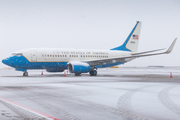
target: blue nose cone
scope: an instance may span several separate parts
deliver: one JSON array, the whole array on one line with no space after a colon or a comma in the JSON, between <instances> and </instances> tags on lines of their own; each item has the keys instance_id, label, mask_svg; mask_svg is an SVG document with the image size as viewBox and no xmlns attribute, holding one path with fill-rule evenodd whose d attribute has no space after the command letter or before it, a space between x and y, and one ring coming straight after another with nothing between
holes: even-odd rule
<instances>
[{"instance_id":1,"label":"blue nose cone","mask_svg":"<svg viewBox=\"0 0 180 120\"><path fill-rule=\"evenodd\" d=\"M3 59L2 62L3 63L7 65L8 65L8 60L7 59Z\"/></svg>"}]
</instances>

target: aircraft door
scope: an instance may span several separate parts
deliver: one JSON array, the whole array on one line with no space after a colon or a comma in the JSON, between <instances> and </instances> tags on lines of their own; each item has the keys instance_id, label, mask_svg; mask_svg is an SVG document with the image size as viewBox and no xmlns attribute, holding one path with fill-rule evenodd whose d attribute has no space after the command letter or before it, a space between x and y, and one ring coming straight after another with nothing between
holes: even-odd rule
<instances>
[{"instance_id":1,"label":"aircraft door","mask_svg":"<svg viewBox=\"0 0 180 120\"><path fill-rule=\"evenodd\" d=\"M37 56L36 51L32 51L31 56L31 61L37 61Z\"/></svg>"},{"instance_id":2,"label":"aircraft door","mask_svg":"<svg viewBox=\"0 0 180 120\"><path fill-rule=\"evenodd\" d=\"M83 55L84 54L80 53L80 59L83 60Z\"/></svg>"}]
</instances>

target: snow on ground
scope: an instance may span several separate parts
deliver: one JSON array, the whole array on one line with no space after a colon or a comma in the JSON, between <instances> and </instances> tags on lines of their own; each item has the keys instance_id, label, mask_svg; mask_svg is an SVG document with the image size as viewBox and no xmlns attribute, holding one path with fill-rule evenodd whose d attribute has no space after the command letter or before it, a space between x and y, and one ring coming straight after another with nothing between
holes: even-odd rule
<instances>
[{"instance_id":1,"label":"snow on ground","mask_svg":"<svg viewBox=\"0 0 180 120\"><path fill-rule=\"evenodd\" d=\"M80 76L74 76L74 74L67 73L67 77L64 77L64 73L54 73L56 74L48 73L43 70L43 75L41 75L42 70L34 71L29 71L29 77L22 77L22 73L12 70L0 70L0 97L6 99L37 111L50 116L64 120L76 119L77 120L88 120L93 119L98 120L102 119L105 120L144 119L168 119L178 120L180 117L180 69L177 67L153 68L129 68L99 69L97 76L89 76L89 74L83 74ZM34 118L28 111L20 111L19 108L12 108L0 101L0 118L6 119L8 120L19 119ZM170 78L170 72L172 72L173 78Z\"/></svg>"}]
</instances>

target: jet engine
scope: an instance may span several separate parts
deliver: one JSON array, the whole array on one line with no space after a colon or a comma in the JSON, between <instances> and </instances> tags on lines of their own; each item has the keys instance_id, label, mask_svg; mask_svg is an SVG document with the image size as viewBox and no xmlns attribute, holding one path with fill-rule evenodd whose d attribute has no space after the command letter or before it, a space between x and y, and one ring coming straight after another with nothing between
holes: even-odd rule
<instances>
[{"instance_id":1,"label":"jet engine","mask_svg":"<svg viewBox=\"0 0 180 120\"><path fill-rule=\"evenodd\" d=\"M78 62L69 62L68 65L68 69L70 73L85 73L90 72L91 68L91 67L88 63L80 62L76 61Z\"/></svg>"}]
</instances>

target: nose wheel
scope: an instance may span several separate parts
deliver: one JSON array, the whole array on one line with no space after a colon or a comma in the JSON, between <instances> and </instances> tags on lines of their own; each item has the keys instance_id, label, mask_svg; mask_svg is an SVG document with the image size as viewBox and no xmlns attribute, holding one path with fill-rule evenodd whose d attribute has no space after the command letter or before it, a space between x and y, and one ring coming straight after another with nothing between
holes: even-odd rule
<instances>
[{"instance_id":1,"label":"nose wheel","mask_svg":"<svg viewBox=\"0 0 180 120\"><path fill-rule=\"evenodd\" d=\"M24 72L23 75L24 76L28 76L28 72Z\"/></svg>"},{"instance_id":2,"label":"nose wheel","mask_svg":"<svg viewBox=\"0 0 180 120\"><path fill-rule=\"evenodd\" d=\"M94 70L89 72L90 76L96 76L97 74L97 72L98 71Z\"/></svg>"}]
</instances>

